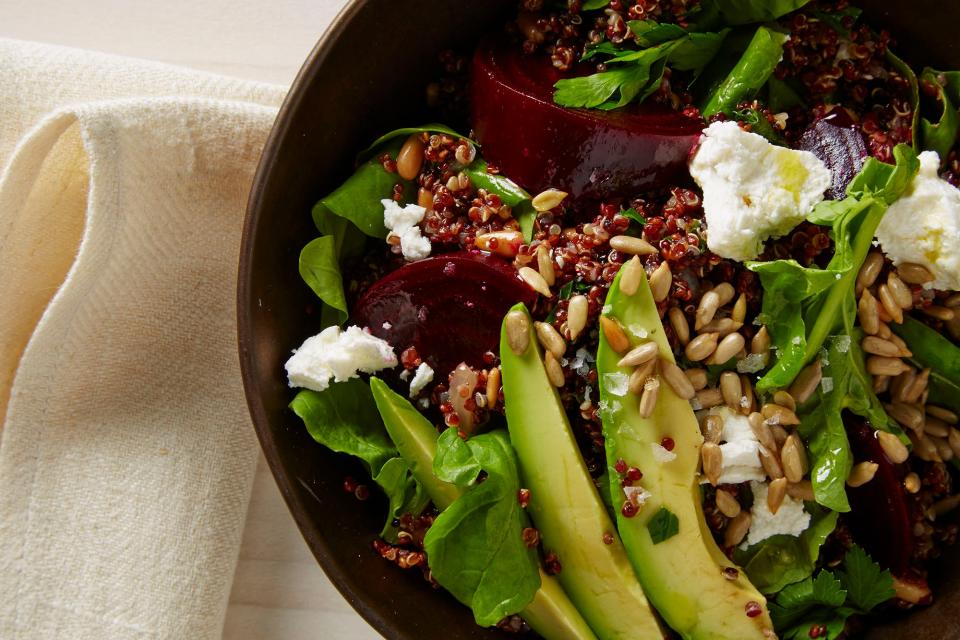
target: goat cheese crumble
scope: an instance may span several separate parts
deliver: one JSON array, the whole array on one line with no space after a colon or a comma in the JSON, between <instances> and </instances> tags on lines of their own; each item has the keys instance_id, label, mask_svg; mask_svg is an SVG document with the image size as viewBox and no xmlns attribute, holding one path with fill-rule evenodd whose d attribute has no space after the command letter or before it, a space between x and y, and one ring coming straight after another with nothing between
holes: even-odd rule
<instances>
[{"instance_id":1,"label":"goat cheese crumble","mask_svg":"<svg viewBox=\"0 0 960 640\"><path fill-rule=\"evenodd\" d=\"M766 476L759 458L759 450L760 444L753 431L746 416L735 412L725 406L711 408L709 414L718 416L724 421L720 447L722 458L721 474L718 481L719 484L737 484L742 482L763 480Z\"/></svg>"},{"instance_id":2,"label":"goat cheese crumble","mask_svg":"<svg viewBox=\"0 0 960 640\"><path fill-rule=\"evenodd\" d=\"M389 230L390 234L399 238L401 251L406 260L413 261L424 259L430 255L432 248L430 240L422 235L419 225L426 212L425 208L412 203L402 207L392 199L384 199L380 201L384 208L384 225Z\"/></svg>"},{"instance_id":3,"label":"goat cheese crumble","mask_svg":"<svg viewBox=\"0 0 960 640\"><path fill-rule=\"evenodd\" d=\"M784 534L798 536L809 527L811 516L804 511L803 501L786 495L776 514L771 513L767 504L768 484L763 482L751 481L751 488L754 498L753 505L751 509L751 524L746 541L740 547L747 548L772 536Z\"/></svg>"},{"instance_id":4,"label":"goat cheese crumble","mask_svg":"<svg viewBox=\"0 0 960 640\"><path fill-rule=\"evenodd\" d=\"M940 161L937 152L925 151L919 155L920 169L905 195L891 205L887 210L875 234L885 254L897 265L908 262L923 265L934 275L934 279L927 287L942 290L960 290L960 190L938 176Z\"/></svg>"},{"instance_id":5,"label":"goat cheese crumble","mask_svg":"<svg viewBox=\"0 0 960 640\"><path fill-rule=\"evenodd\" d=\"M434 371L426 362L421 362L416 370L413 378L410 383L409 394L410 399L414 397L422 391L424 387L432 381L434 377Z\"/></svg>"},{"instance_id":6,"label":"goat cheese crumble","mask_svg":"<svg viewBox=\"0 0 960 640\"><path fill-rule=\"evenodd\" d=\"M331 382L342 382L358 376L358 372L373 373L382 369L395 367L398 361L392 347L385 341L368 333L356 326L351 326L342 332L338 326L332 326L307 339L300 348L295 350L285 364L289 385L321 392L327 389Z\"/></svg>"},{"instance_id":7,"label":"goat cheese crumble","mask_svg":"<svg viewBox=\"0 0 960 640\"><path fill-rule=\"evenodd\" d=\"M707 247L721 257L742 261L754 259L762 252L764 242L770 238L785 235L804 219L817 203L823 200L824 191L832 185L832 175L826 165L810 152L787 149L773 145L760 135L742 130L735 121L714 122L705 129L699 148L689 166L691 175L703 191L703 205L707 229Z\"/></svg>"}]
</instances>

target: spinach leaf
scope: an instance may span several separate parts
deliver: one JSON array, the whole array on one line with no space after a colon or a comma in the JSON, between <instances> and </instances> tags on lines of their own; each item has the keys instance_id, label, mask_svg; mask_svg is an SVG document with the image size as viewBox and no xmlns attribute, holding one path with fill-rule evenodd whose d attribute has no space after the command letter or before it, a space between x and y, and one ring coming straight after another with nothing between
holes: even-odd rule
<instances>
[{"instance_id":1,"label":"spinach leaf","mask_svg":"<svg viewBox=\"0 0 960 640\"><path fill-rule=\"evenodd\" d=\"M387 172L375 157L361 164L355 172L339 187L320 201L327 210L353 223L357 228L368 236L383 239L388 234L383 221L383 206L380 200L392 198L394 185L398 183L403 185L405 195L415 192L413 182L403 180L398 174ZM401 141L396 141L384 149L394 155L399 151Z\"/></svg>"},{"instance_id":2,"label":"spinach leaf","mask_svg":"<svg viewBox=\"0 0 960 640\"><path fill-rule=\"evenodd\" d=\"M326 235L313 240L302 249L299 258L299 272L304 281L327 306L336 312L336 324L341 324L348 318L348 312L337 253L337 237L333 235Z\"/></svg>"},{"instance_id":3,"label":"spinach leaf","mask_svg":"<svg viewBox=\"0 0 960 640\"><path fill-rule=\"evenodd\" d=\"M836 527L838 513L809 503L805 508L812 513L810 526L799 536L783 535L774 536L745 550L737 550L734 559L746 572L752 584L765 594L775 594L788 585L804 580L813 574L821 547L828 536Z\"/></svg>"},{"instance_id":4,"label":"spinach leaf","mask_svg":"<svg viewBox=\"0 0 960 640\"><path fill-rule=\"evenodd\" d=\"M756 31L743 55L726 77L707 99L701 110L706 119L720 112L731 115L739 103L753 97L767 82L783 55L783 44L789 39L788 35L761 25Z\"/></svg>"},{"instance_id":5,"label":"spinach leaf","mask_svg":"<svg viewBox=\"0 0 960 640\"><path fill-rule=\"evenodd\" d=\"M825 201L819 204L807 218L812 223L832 226L831 234L834 244L834 255L825 269L801 266L793 260L748 263L748 268L758 273L764 290L761 321L767 324L776 348L776 362L758 382L757 389L762 392L787 387L806 364L812 361L828 336L845 326L852 326L856 311L854 292L856 275L871 247L876 229L888 205L899 197L909 186L920 167L916 155L907 145L898 145L894 151L896 166L887 165L871 158L847 188L848 197L841 201Z\"/></svg>"},{"instance_id":6,"label":"spinach leaf","mask_svg":"<svg viewBox=\"0 0 960 640\"><path fill-rule=\"evenodd\" d=\"M520 488L516 457L505 432L499 430L472 437L465 442L460 439L456 429L449 429L441 435L438 444L438 459L456 461L451 472L445 468L439 469L445 477L458 479L459 486L465 487L475 480L463 473L465 455L461 452L448 454L447 449L467 447L475 462L487 475L483 482L477 483L438 516L427 533L424 542L433 577L459 600L472 608L477 625L491 626L506 616L522 611L533 599L541 584L536 553L525 545L522 538L522 529L527 526L526 517L516 497Z\"/></svg>"},{"instance_id":7,"label":"spinach leaf","mask_svg":"<svg viewBox=\"0 0 960 640\"><path fill-rule=\"evenodd\" d=\"M520 224L525 241L530 242L533 236L533 230L536 217L536 212L532 205L531 195L517 184L508 178L499 174L493 174L488 171L488 164L482 159L478 157L468 166L462 170L469 176L473 185L480 189L484 189L499 196L502 202L512 208L514 217Z\"/></svg>"},{"instance_id":8,"label":"spinach leaf","mask_svg":"<svg viewBox=\"0 0 960 640\"><path fill-rule=\"evenodd\" d=\"M437 123L431 123L416 127L411 127L399 128L382 135L358 155L359 160L364 161L376 155L380 155L381 148L389 142L396 142L398 138L404 141L411 135L417 133L430 133L445 134L457 138L462 138L470 140L474 145L479 146L478 143L462 135L451 128L445 125Z\"/></svg>"},{"instance_id":9,"label":"spinach leaf","mask_svg":"<svg viewBox=\"0 0 960 640\"><path fill-rule=\"evenodd\" d=\"M289 406L303 422L313 439L335 452L348 454L361 460L373 479L383 490L390 502L390 510L381 536L391 541L396 541L396 530L392 524L393 519L405 513L420 514L429 500L412 477L409 469L390 440L378 413L368 385L360 379L352 379L344 382L333 384L324 391L300 390Z\"/></svg>"},{"instance_id":10,"label":"spinach leaf","mask_svg":"<svg viewBox=\"0 0 960 640\"><path fill-rule=\"evenodd\" d=\"M736 25L771 21L798 9L807 4L810 0L704 0L704 4L708 7L712 6L726 24Z\"/></svg>"},{"instance_id":11,"label":"spinach leaf","mask_svg":"<svg viewBox=\"0 0 960 640\"><path fill-rule=\"evenodd\" d=\"M581 4L581 9L585 11L599 9L608 5L610 0L587 0Z\"/></svg>"},{"instance_id":12,"label":"spinach leaf","mask_svg":"<svg viewBox=\"0 0 960 640\"><path fill-rule=\"evenodd\" d=\"M913 114L911 125L912 139L912 146L915 151L920 151L920 124L919 122L920 108L919 84L916 74L910 66L888 49L886 55L887 59L896 71L908 81L910 87L911 103Z\"/></svg>"},{"instance_id":13,"label":"spinach leaf","mask_svg":"<svg viewBox=\"0 0 960 640\"><path fill-rule=\"evenodd\" d=\"M928 67L924 69L920 77L920 81L928 84L937 90L937 100L940 112L935 124L925 117L921 120L920 140L923 149L936 151L943 162L956 142L960 123L960 114L957 109L960 105L960 72L945 73L936 71Z\"/></svg>"}]
</instances>

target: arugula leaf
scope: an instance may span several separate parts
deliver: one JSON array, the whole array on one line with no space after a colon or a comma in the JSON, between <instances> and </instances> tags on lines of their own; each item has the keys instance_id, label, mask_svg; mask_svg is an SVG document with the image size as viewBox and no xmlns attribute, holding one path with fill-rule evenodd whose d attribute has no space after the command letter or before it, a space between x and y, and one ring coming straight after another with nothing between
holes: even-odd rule
<instances>
[{"instance_id":1,"label":"arugula leaf","mask_svg":"<svg viewBox=\"0 0 960 640\"><path fill-rule=\"evenodd\" d=\"M862 612L867 612L882 603L894 597L895 593L891 573L877 565L863 549L855 544L845 555L843 565L845 570L836 572L847 591L849 602Z\"/></svg>"},{"instance_id":2,"label":"arugula leaf","mask_svg":"<svg viewBox=\"0 0 960 640\"><path fill-rule=\"evenodd\" d=\"M956 142L960 123L960 113L958 109L960 105L960 72L940 72L927 67L921 72L920 81L928 83L937 90L937 100L940 112L936 124L924 117L921 121L920 141L923 149L936 151L943 162Z\"/></svg>"},{"instance_id":3,"label":"arugula leaf","mask_svg":"<svg viewBox=\"0 0 960 640\"><path fill-rule=\"evenodd\" d=\"M703 4L716 10L726 24L735 25L772 21L802 7L807 4L810 0L704 0Z\"/></svg>"},{"instance_id":4,"label":"arugula leaf","mask_svg":"<svg viewBox=\"0 0 960 640\"><path fill-rule=\"evenodd\" d=\"M744 569L752 584L765 594L775 594L788 585L804 580L812 575L815 568L821 546L836 526L838 513L809 504L805 507L812 515L810 526L799 536L785 535L774 536L745 550L736 550L734 560Z\"/></svg>"},{"instance_id":5,"label":"arugula leaf","mask_svg":"<svg viewBox=\"0 0 960 640\"><path fill-rule=\"evenodd\" d=\"M848 197L841 201L822 201L807 218L812 223L832 226L831 234L834 244L834 255L825 269L803 267L791 260L747 263L748 268L759 274L764 291L761 319L767 324L776 348L776 362L758 382L757 389L762 392L788 387L802 368L814 358L828 336L846 325L853 326L852 318L856 315L854 292L856 275L871 247L876 229L887 207L907 189L919 169L919 161L910 147L898 144L894 151L897 166L890 166L870 158L847 188Z\"/></svg>"},{"instance_id":6,"label":"arugula leaf","mask_svg":"<svg viewBox=\"0 0 960 640\"><path fill-rule=\"evenodd\" d=\"M425 536L424 547L429 558L433 577L459 600L472 608L476 622L482 626L491 626L507 616L523 610L533 599L541 584L536 553L525 545L522 538L522 530L528 523L516 497L520 487L516 458L506 433L499 430L476 436L462 442L454 428L441 435L438 445L438 458L457 461L453 470L441 469L446 477L463 478L464 461L461 453L447 455L443 450L448 447L459 448L462 444L468 448L477 466L487 473L486 479L471 488L438 516Z\"/></svg>"},{"instance_id":7,"label":"arugula leaf","mask_svg":"<svg viewBox=\"0 0 960 640\"><path fill-rule=\"evenodd\" d=\"M746 50L733 68L705 102L701 110L704 117L708 118L720 112L731 115L737 104L754 96L767 82L783 55L783 44L789 39L788 35L761 25L757 29Z\"/></svg>"},{"instance_id":8,"label":"arugula leaf","mask_svg":"<svg viewBox=\"0 0 960 640\"><path fill-rule=\"evenodd\" d=\"M290 408L300 418L315 441L336 452L348 454L359 459L390 500L390 509L381 536L390 541L396 541L396 530L391 521L405 513L420 514L429 500L413 478L408 467L389 438L378 413L368 385L360 379L352 379L344 382L333 384L324 391L301 390L290 404Z\"/></svg>"},{"instance_id":9,"label":"arugula leaf","mask_svg":"<svg viewBox=\"0 0 960 640\"><path fill-rule=\"evenodd\" d=\"M646 526L653 542L656 545L676 535L679 531L679 520L677 516L671 512L668 508L661 506L659 510L651 517Z\"/></svg>"}]
</instances>

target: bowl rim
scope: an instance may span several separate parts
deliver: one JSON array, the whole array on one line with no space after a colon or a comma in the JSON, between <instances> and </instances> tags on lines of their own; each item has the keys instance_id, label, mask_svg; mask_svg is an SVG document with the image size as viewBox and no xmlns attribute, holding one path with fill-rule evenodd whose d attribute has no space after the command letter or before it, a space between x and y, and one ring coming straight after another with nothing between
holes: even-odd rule
<instances>
[{"instance_id":1,"label":"bowl rim","mask_svg":"<svg viewBox=\"0 0 960 640\"><path fill-rule=\"evenodd\" d=\"M253 310L248 302L252 293L252 268L255 231L264 216L264 190L276 167L279 148L291 131L290 114L296 112L305 98L306 89L342 34L357 15L369 4L369 0L348 0L329 24L301 66L283 101L263 147L250 189L242 230L237 281L236 318L240 371L248 410L262 451L282 496L304 540L331 583L359 615L379 633L387 637L396 637L397 630L391 620L366 601L355 589L350 577L332 561L332 551L328 543L309 526L308 507L293 488L293 481L281 464L275 440L269 436L267 425L269 421L253 372L255 356L252 348Z\"/></svg>"}]
</instances>

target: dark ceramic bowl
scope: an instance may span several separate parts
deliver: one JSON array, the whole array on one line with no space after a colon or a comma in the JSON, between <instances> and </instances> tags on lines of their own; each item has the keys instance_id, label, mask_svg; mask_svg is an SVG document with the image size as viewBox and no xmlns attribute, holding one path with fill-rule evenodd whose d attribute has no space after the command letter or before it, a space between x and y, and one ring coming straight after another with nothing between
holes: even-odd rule
<instances>
[{"instance_id":1,"label":"dark ceramic bowl","mask_svg":"<svg viewBox=\"0 0 960 640\"><path fill-rule=\"evenodd\" d=\"M326 573L348 601L371 625L388 638L437 639L496 638L503 634L474 626L471 613L443 591L432 589L417 572L400 570L372 553L371 543L382 524L383 504L361 503L342 490L343 476L363 471L312 441L297 418L286 408L293 394L287 386L283 364L293 348L318 329L316 298L298 276L298 254L303 245L316 235L309 213L313 204L348 176L356 153L384 131L425 121L424 86L434 76L437 51L454 46L468 45L486 30L497 26L516 3L512 0L353 0L334 21L307 60L286 98L264 150L249 201L239 265L238 312L240 361L249 408L266 458L301 532ZM899 39L898 51L913 62L960 69L960 4L954 0L865 0L859 3L873 23L891 28ZM938 604L873 630L870 638L960 638L960 552L945 560L934 578Z\"/></svg>"}]
</instances>

